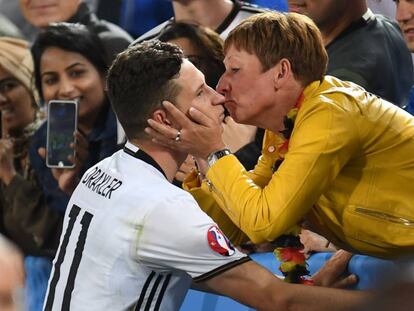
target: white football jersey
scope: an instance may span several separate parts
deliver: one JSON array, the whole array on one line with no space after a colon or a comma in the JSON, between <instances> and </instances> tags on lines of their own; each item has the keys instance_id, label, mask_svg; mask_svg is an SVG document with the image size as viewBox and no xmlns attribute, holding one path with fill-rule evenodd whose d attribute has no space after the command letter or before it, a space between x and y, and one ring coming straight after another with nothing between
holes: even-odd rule
<instances>
[{"instance_id":1,"label":"white football jersey","mask_svg":"<svg viewBox=\"0 0 414 311\"><path fill-rule=\"evenodd\" d=\"M125 148L99 163L87 171L70 199L65 216L64 223L59 249L55 258L43 310L105 310L109 311L126 310L178 310L192 281L203 281L250 259L236 250L230 243L210 217L201 211L193 197L188 193L168 182L161 169L150 157L128 142Z\"/></svg>"},{"instance_id":2,"label":"white football jersey","mask_svg":"<svg viewBox=\"0 0 414 311\"><path fill-rule=\"evenodd\" d=\"M230 31L236 27L241 21L249 17L254 14L261 13L265 12L270 10L266 8L259 7L256 5L241 1L234 0L234 5L232 10L229 14L219 26L215 30L220 36L224 40L226 39ZM174 23L175 19L172 18L164 22L151 29L136 39L132 44L133 45L148 40L156 39L169 26Z\"/></svg>"}]
</instances>

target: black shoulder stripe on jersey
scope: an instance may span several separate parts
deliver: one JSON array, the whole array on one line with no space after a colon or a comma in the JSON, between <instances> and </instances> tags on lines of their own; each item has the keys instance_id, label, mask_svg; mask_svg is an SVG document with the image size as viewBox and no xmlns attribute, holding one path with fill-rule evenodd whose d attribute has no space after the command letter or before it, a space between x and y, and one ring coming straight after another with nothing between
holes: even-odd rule
<instances>
[{"instance_id":1,"label":"black shoulder stripe on jersey","mask_svg":"<svg viewBox=\"0 0 414 311\"><path fill-rule=\"evenodd\" d=\"M130 46L134 46L138 44L143 43L145 41L147 41L155 39L158 37L163 29L161 29L161 30L144 38L140 40L137 39L130 44Z\"/></svg>"},{"instance_id":2,"label":"black shoulder stripe on jersey","mask_svg":"<svg viewBox=\"0 0 414 311\"><path fill-rule=\"evenodd\" d=\"M154 308L154 311L158 311L160 307L161 303L167 288L170 280L171 278L171 274L168 274L164 281L157 299L156 304Z\"/></svg>"},{"instance_id":3,"label":"black shoulder stripe on jersey","mask_svg":"<svg viewBox=\"0 0 414 311\"><path fill-rule=\"evenodd\" d=\"M250 259L249 255L238 260L230 262L224 265L212 270L197 277L193 278L193 281L197 283L202 282L203 282L216 276L228 270L246 262L251 261L251 257Z\"/></svg>"},{"instance_id":4,"label":"black shoulder stripe on jersey","mask_svg":"<svg viewBox=\"0 0 414 311\"><path fill-rule=\"evenodd\" d=\"M240 7L240 11L244 11L252 13L262 13L266 11L268 11L271 9L264 7L262 7L256 4L254 4L244 1L235 0L235 2L239 2Z\"/></svg>"},{"instance_id":5,"label":"black shoulder stripe on jersey","mask_svg":"<svg viewBox=\"0 0 414 311\"><path fill-rule=\"evenodd\" d=\"M240 1L234 1L232 10L231 11L227 17L224 20L217 28L215 31L219 34L223 32L232 22L235 18L240 10L241 6L242 5L238 2Z\"/></svg>"},{"instance_id":6,"label":"black shoulder stripe on jersey","mask_svg":"<svg viewBox=\"0 0 414 311\"><path fill-rule=\"evenodd\" d=\"M137 311L139 311L140 310L146 294L148 288L152 280L155 275L155 273L153 270L148 277L141 291L141 293L134 310Z\"/></svg>"},{"instance_id":7,"label":"black shoulder stripe on jersey","mask_svg":"<svg viewBox=\"0 0 414 311\"><path fill-rule=\"evenodd\" d=\"M266 8L252 7L246 6L242 6L240 10L240 11L252 13L262 13L267 12L272 10Z\"/></svg>"},{"instance_id":8,"label":"black shoulder stripe on jersey","mask_svg":"<svg viewBox=\"0 0 414 311\"><path fill-rule=\"evenodd\" d=\"M154 298L156 292L161 281L164 276L164 275L159 274L161 275L158 275L154 283L149 296L147 300L147 302L144 311L149 311Z\"/></svg>"},{"instance_id":9,"label":"black shoulder stripe on jersey","mask_svg":"<svg viewBox=\"0 0 414 311\"><path fill-rule=\"evenodd\" d=\"M139 149L135 152L127 147L125 145L124 148L124 152L148 164L153 166L155 168L161 173L163 174L166 179L167 179L167 177L164 171L161 167L151 156L146 153L141 149Z\"/></svg>"}]
</instances>

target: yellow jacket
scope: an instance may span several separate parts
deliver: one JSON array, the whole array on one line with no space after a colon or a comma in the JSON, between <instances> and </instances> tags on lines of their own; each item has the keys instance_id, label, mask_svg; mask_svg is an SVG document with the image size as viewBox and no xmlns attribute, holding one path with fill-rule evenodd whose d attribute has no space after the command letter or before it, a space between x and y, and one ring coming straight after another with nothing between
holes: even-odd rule
<instances>
[{"instance_id":1,"label":"yellow jacket","mask_svg":"<svg viewBox=\"0 0 414 311\"><path fill-rule=\"evenodd\" d=\"M235 156L224 156L207 171L207 180L201 185L195 175L190 176L184 185L195 197L204 211L214 219L234 243L238 244L249 239L256 243L272 241L305 218L319 232L338 246L356 252L387 258L397 257L404 254L414 253L414 118L397 107L372 95L356 85L327 76L322 82L316 81L305 88L303 102L297 116L285 160L274 174L272 168L277 156L277 147L282 141L279 135L266 130L262 154L253 172L246 172Z\"/></svg>"}]
</instances>

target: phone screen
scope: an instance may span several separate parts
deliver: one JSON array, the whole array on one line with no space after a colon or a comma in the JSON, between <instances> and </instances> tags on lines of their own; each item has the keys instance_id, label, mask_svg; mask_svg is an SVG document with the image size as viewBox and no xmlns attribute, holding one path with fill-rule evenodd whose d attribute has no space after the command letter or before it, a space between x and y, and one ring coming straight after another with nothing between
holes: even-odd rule
<instances>
[{"instance_id":1,"label":"phone screen","mask_svg":"<svg viewBox=\"0 0 414 311\"><path fill-rule=\"evenodd\" d=\"M48 115L47 138L47 155L46 164L48 167L69 168L74 167L74 164L67 159L70 155L74 156L75 150L69 146L71 143L75 143L74 134L77 127L77 102L70 100L51 100L48 104Z\"/></svg>"}]
</instances>

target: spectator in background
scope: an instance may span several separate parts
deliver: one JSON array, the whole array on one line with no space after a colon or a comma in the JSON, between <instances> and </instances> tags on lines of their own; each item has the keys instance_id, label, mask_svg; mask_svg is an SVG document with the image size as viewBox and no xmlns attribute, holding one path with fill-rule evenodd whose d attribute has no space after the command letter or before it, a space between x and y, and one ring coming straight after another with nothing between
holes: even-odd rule
<instances>
[{"instance_id":1,"label":"spectator in background","mask_svg":"<svg viewBox=\"0 0 414 311\"><path fill-rule=\"evenodd\" d=\"M367 0L367 4L368 6L374 13L384 15L391 19L395 19L396 6L394 5L396 4L391 1L385 0L386 1L378 0Z\"/></svg>"},{"instance_id":2,"label":"spectator in background","mask_svg":"<svg viewBox=\"0 0 414 311\"><path fill-rule=\"evenodd\" d=\"M403 33L405 41L409 50L414 54L414 2L405 0L401 0L395 1L397 6L396 14L396 18ZM411 88L409 95L409 101L406 110L414 115L414 87Z\"/></svg>"},{"instance_id":3,"label":"spectator in background","mask_svg":"<svg viewBox=\"0 0 414 311\"><path fill-rule=\"evenodd\" d=\"M215 31L224 39L233 28L244 19L254 14L259 13L265 10L238 0L194 0L190 1L182 0L172 0L172 4L174 13L174 17L162 23L149 31L138 38L135 42L139 42L157 37L162 31L166 27L175 21L179 21L197 24L207 27Z\"/></svg>"},{"instance_id":4,"label":"spectator in background","mask_svg":"<svg viewBox=\"0 0 414 311\"><path fill-rule=\"evenodd\" d=\"M0 12L10 20L22 34L22 38L26 39L28 41L32 41L34 37L37 33L37 29L26 21L21 12L19 1L0 0Z\"/></svg>"},{"instance_id":5,"label":"spectator in background","mask_svg":"<svg viewBox=\"0 0 414 311\"><path fill-rule=\"evenodd\" d=\"M2 36L9 37L22 38L22 35L20 31L4 14L0 13L0 37ZM1 117L0 119L0 128L1 126Z\"/></svg>"},{"instance_id":6,"label":"spectator in background","mask_svg":"<svg viewBox=\"0 0 414 311\"><path fill-rule=\"evenodd\" d=\"M408 93L413 83L413 68L412 59L397 24L391 20L381 15L374 15L367 7L366 0L327 0L322 2L317 0L288 0L289 11L304 14L312 18L320 29L329 58L327 73L343 80L351 81L360 85L368 91L380 96L402 108L408 103Z\"/></svg>"},{"instance_id":7,"label":"spectator in background","mask_svg":"<svg viewBox=\"0 0 414 311\"><path fill-rule=\"evenodd\" d=\"M137 38L159 24L172 17L173 15L173 11L171 1L167 0L123 0L121 6L120 25L134 37Z\"/></svg>"},{"instance_id":8,"label":"spectator in background","mask_svg":"<svg viewBox=\"0 0 414 311\"><path fill-rule=\"evenodd\" d=\"M75 148L77 156L72 160L76 166L72 169L51 169L46 167L44 158L45 154L47 124L45 122L34 135L30 148L30 159L44 191L49 208L64 214L70 195L76 186L81 175L90 167L105 157L109 156L118 149L116 118L111 108L105 92L105 78L107 67L98 37L82 24L57 23L47 27L40 34L32 47L32 51L35 67L35 82L40 96L46 103L51 99L66 100L75 100L79 101L78 118L78 130L76 134L77 141Z\"/></svg>"},{"instance_id":9,"label":"spectator in background","mask_svg":"<svg viewBox=\"0 0 414 311\"><path fill-rule=\"evenodd\" d=\"M160 41L173 43L179 46L183 51L185 55L205 76L206 82L210 87L215 88L221 76L225 70L223 62L224 57L223 46L223 41L217 33L208 28L192 24L181 22L176 22L168 25L161 33L158 38Z\"/></svg>"},{"instance_id":10,"label":"spectator in background","mask_svg":"<svg viewBox=\"0 0 414 311\"><path fill-rule=\"evenodd\" d=\"M39 30L27 21L22 14L20 6L19 1L15 0L14 1L6 0L0 0L0 12L9 18L12 23L20 30L23 36L27 41L32 42L37 34ZM91 8L93 12L96 12L97 2L100 0L82 0Z\"/></svg>"},{"instance_id":11,"label":"spectator in background","mask_svg":"<svg viewBox=\"0 0 414 311\"><path fill-rule=\"evenodd\" d=\"M0 36L4 36L11 37L21 38L23 37L20 31L5 15L0 13Z\"/></svg>"},{"instance_id":12,"label":"spectator in background","mask_svg":"<svg viewBox=\"0 0 414 311\"><path fill-rule=\"evenodd\" d=\"M99 36L104 50L106 63L109 67L115 55L125 49L132 41L132 37L126 32L118 26L103 20L99 20L96 15L92 12L84 1L80 0L19 0L21 9L24 16L31 24L38 28L44 28L53 22L59 22L80 23L85 25L93 32Z\"/></svg>"},{"instance_id":13,"label":"spectator in background","mask_svg":"<svg viewBox=\"0 0 414 311\"><path fill-rule=\"evenodd\" d=\"M96 10L95 8L96 15L105 20L115 24L118 25L120 24L120 11L122 3L122 0L94 0L95 4Z\"/></svg>"},{"instance_id":14,"label":"spectator in background","mask_svg":"<svg viewBox=\"0 0 414 311\"><path fill-rule=\"evenodd\" d=\"M0 37L0 109L3 121L2 136L0 140L0 233L12 240L22 251L25 256L28 291L27 301L29 310L40 310L46 290L48 277L51 269L51 262L58 247L63 217L46 206L42 188L38 181L28 155L29 142L43 120L39 112L37 97L33 85L33 63L27 41L4 37Z\"/></svg>"},{"instance_id":15,"label":"spectator in background","mask_svg":"<svg viewBox=\"0 0 414 311\"><path fill-rule=\"evenodd\" d=\"M28 21L35 26L41 29L46 27L53 22L59 22L80 23L86 25L88 29L97 35L100 39L105 61L107 66L111 64L113 59L117 54L125 49L132 42L132 37L126 32L118 26L103 20L98 19L96 15L91 11L85 1L79 0L19 0L21 9L23 14ZM125 136L121 126L118 122L117 129L117 143L124 143Z\"/></svg>"}]
</instances>

